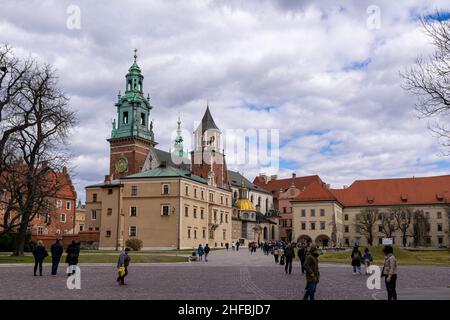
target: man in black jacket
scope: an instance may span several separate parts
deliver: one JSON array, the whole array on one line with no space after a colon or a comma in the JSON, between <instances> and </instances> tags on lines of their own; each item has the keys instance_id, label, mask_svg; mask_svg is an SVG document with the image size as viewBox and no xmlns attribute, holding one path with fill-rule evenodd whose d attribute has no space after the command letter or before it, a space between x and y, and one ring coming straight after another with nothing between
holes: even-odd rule
<instances>
[{"instance_id":1,"label":"man in black jacket","mask_svg":"<svg viewBox=\"0 0 450 320\"><path fill-rule=\"evenodd\" d=\"M292 268L292 262L295 257L295 253L293 247L293 245L288 245L284 251L285 261L285 271L287 275L288 271L290 275L291 274Z\"/></svg>"},{"instance_id":2,"label":"man in black jacket","mask_svg":"<svg viewBox=\"0 0 450 320\"><path fill-rule=\"evenodd\" d=\"M305 245L303 243L298 251L298 256L300 260L302 274L305 274L305 270L304 265L306 257L307 251L307 249Z\"/></svg>"},{"instance_id":3,"label":"man in black jacket","mask_svg":"<svg viewBox=\"0 0 450 320\"><path fill-rule=\"evenodd\" d=\"M51 246L52 262L52 275L56 275L61 256L62 256L63 252L63 247L60 242L60 239L58 238L55 243Z\"/></svg>"}]
</instances>

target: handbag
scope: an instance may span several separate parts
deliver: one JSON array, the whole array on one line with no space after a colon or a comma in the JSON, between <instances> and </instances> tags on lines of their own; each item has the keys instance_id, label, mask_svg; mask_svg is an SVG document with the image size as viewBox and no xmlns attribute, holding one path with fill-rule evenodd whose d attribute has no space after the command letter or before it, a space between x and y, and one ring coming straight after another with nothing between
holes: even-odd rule
<instances>
[{"instance_id":1,"label":"handbag","mask_svg":"<svg viewBox=\"0 0 450 320\"><path fill-rule=\"evenodd\" d=\"M122 266L118 268L118 276L121 277L125 275L125 267Z\"/></svg>"}]
</instances>

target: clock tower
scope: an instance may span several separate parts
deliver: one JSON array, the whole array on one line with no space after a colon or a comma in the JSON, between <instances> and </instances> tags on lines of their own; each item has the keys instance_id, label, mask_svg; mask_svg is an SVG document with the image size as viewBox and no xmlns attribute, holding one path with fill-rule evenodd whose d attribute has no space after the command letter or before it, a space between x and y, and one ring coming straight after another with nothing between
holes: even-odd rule
<instances>
[{"instance_id":1,"label":"clock tower","mask_svg":"<svg viewBox=\"0 0 450 320\"><path fill-rule=\"evenodd\" d=\"M124 95L118 94L118 99L115 105L117 109L117 122L113 119L111 137L107 140L110 144L110 174L115 179L130 175L141 171L150 149L156 145L152 128L153 124L149 122L150 111L152 108L149 95L144 98L143 87L143 76L137 62L137 49L135 49L134 62L128 71L126 76L125 91Z\"/></svg>"}]
</instances>

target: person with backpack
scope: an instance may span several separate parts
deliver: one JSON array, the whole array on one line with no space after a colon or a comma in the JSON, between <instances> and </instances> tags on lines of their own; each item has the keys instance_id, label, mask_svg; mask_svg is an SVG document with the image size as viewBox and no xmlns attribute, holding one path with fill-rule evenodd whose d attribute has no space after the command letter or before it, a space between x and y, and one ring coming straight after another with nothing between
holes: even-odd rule
<instances>
[{"instance_id":1,"label":"person with backpack","mask_svg":"<svg viewBox=\"0 0 450 320\"><path fill-rule=\"evenodd\" d=\"M315 244L311 244L309 252L307 253L304 266L305 266L306 276L306 283L305 292L303 300L309 300L307 299L314 300L315 298L315 294L317 286L319 282L320 275L318 263L318 259L319 253Z\"/></svg>"},{"instance_id":2,"label":"person with backpack","mask_svg":"<svg viewBox=\"0 0 450 320\"><path fill-rule=\"evenodd\" d=\"M80 245L74 240L72 240L72 243L67 247L66 251L67 255L66 258L66 262L69 266L68 273L67 275L70 276L71 274L75 274L76 266L78 264L80 249Z\"/></svg>"},{"instance_id":3,"label":"person with backpack","mask_svg":"<svg viewBox=\"0 0 450 320\"><path fill-rule=\"evenodd\" d=\"M208 260L207 257L208 259L208 255L210 251L210 248L208 244L206 244L204 248L205 262L209 261Z\"/></svg>"},{"instance_id":4,"label":"person with backpack","mask_svg":"<svg viewBox=\"0 0 450 320\"><path fill-rule=\"evenodd\" d=\"M382 276L385 277L385 283L388 295L388 300L397 300L396 286L397 274L397 260L393 254L393 250L392 246L388 245L384 247L383 251L385 255L385 259L383 268L382 272Z\"/></svg>"},{"instance_id":5,"label":"person with backpack","mask_svg":"<svg viewBox=\"0 0 450 320\"><path fill-rule=\"evenodd\" d=\"M64 250L63 251L63 246L61 245L60 240L61 239L57 238L55 243L51 246L52 264L52 275L56 275L59 263Z\"/></svg>"},{"instance_id":6,"label":"person with backpack","mask_svg":"<svg viewBox=\"0 0 450 320\"><path fill-rule=\"evenodd\" d=\"M357 269L360 275L361 275L361 262L362 256L357 245L355 245L352 251L351 255L353 270L353 274L356 275L356 274Z\"/></svg>"},{"instance_id":7,"label":"person with backpack","mask_svg":"<svg viewBox=\"0 0 450 320\"><path fill-rule=\"evenodd\" d=\"M370 253L368 248L365 248L365 252L363 256L363 260L365 265L365 274L368 275L370 274L368 270L370 264L373 260L372 254Z\"/></svg>"},{"instance_id":8,"label":"person with backpack","mask_svg":"<svg viewBox=\"0 0 450 320\"><path fill-rule=\"evenodd\" d=\"M35 262L34 269L34 276L36 276L37 269L39 266L39 271L41 277L42 275L42 271L43 267L42 265L44 260L48 255L48 253L43 245L43 244L42 240L39 240L36 247L34 248L33 253L34 258Z\"/></svg>"},{"instance_id":9,"label":"person with backpack","mask_svg":"<svg viewBox=\"0 0 450 320\"><path fill-rule=\"evenodd\" d=\"M298 251L298 255L300 262L302 275L306 274L305 273L305 270L304 265L306 257L307 251L307 249L305 245L303 243Z\"/></svg>"},{"instance_id":10,"label":"person with backpack","mask_svg":"<svg viewBox=\"0 0 450 320\"><path fill-rule=\"evenodd\" d=\"M289 274L291 274L292 268L292 262L295 257L295 253L293 247L295 245L291 244L286 247L284 254L286 262L285 265L285 272L287 275L289 271Z\"/></svg>"},{"instance_id":11,"label":"person with backpack","mask_svg":"<svg viewBox=\"0 0 450 320\"><path fill-rule=\"evenodd\" d=\"M279 261L278 257L279 259L279 251L278 247L274 247L273 252L274 257L275 259L275 263L279 264L278 263Z\"/></svg>"},{"instance_id":12,"label":"person with backpack","mask_svg":"<svg viewBox=\"0 0 450 320\"><path fill-rule=\"evenodd\" d=\"M202 244L199 244L197 251L198 257L199 255L199 260L197 261L202 261L203 253L204 255L204 250L202 246Z\"/></svg>"},{"instance_id":13,"label":"person with backpack","mask_svg":"<svg viewBox=\"0 0 450 320\"><path fill-rule=\"evenodd\" d=\"M128 274L128 267L131 259L128 254L130 250L127 246L120 254L118 259L117 266L119 274L117 281L120 285L127 285L124 281L125 278Z\"/></svg>"}]
</instances>

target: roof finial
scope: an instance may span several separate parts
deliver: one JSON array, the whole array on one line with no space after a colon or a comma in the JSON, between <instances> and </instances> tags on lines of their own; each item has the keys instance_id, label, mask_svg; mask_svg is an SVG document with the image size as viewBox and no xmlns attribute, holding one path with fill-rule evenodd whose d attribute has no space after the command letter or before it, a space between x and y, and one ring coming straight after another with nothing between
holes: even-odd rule
<instances>
[{"instance_id":1,"label":"roof finial","mask_svg":"<svg viewBox=\"0 0 450 320\"><path fill-rule=\"evenodd\" d=\"M136 63L137 57L137 53L138 49L135 48L134 51L134 63Z\"/></svg>"}]
</instances>

